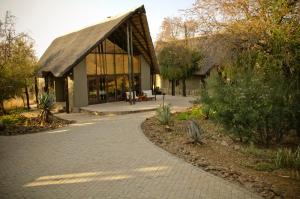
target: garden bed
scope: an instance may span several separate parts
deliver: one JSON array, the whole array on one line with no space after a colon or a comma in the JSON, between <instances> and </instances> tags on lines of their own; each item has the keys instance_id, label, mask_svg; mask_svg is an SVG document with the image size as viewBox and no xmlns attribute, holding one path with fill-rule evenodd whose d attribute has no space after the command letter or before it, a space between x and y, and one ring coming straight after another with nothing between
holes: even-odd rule
<instances>
[{"instance_id":1,"label":"garden bed","mask_svg":"<svg viewBox=\"0 0 300 199\"><path fill-rule=\"evenodd\" d=\"M70 121L59 118L55 116L52 116L52 119L50 123L47 123L41 124L38 111L29 111L31 112L13 113L8 115L0 116L0 120L2 120L5 125L4 129L0 130L0 135L5 136L10 136L27 134L40 132L43 131L54 129L66 126L74 122Z\"/></svg>"},{"instance_id":2,"label":"garden bed","mask_svg":"<svg viewBox=\"0 0 300 199\"><path fill-rule=\"evenodd\" d=\"M243 186L250 190L259 194L265 198L300 198L300 188L299 171L290 169L276 169L270 164L271 158L274 153L275 149L269 149L259 148L252 146L246 146L235 141L225 134L223 129L211 121L203 119L196 120L204 131L203 140L203 144L195 144L190 141L187 135L187 120L177 113L174 117L172 124L168 125L161 125L160 121L155 117L147 118L142 125L143 132L151 141L160 147L182 159L206 171L230 181Z\"/></svg>"}]
</instances>

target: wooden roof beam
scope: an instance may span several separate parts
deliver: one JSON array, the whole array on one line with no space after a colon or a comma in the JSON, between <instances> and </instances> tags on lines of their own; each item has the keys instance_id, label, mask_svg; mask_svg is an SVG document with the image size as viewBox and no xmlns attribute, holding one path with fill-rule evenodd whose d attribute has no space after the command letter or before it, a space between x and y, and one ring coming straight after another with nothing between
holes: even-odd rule
<instances>
[{"instance_id":1,"label":"wooden roof beam","mask_svg":"<svg viewBox=\"0 0 300 199\"><path fill-rule=\"evenodd\" d=\"M149 54L151 50L150 49L148 41L146 37L146 33L144 25L142 19L142 14L144 13L139 13L139 17L140 21L143 31L144 36L146 41L146 45L149 51ZM152 56L150 56L151 65L152 65L151 69L153 70L154 64L153 63Z\"/></svg>"}]
</instances>

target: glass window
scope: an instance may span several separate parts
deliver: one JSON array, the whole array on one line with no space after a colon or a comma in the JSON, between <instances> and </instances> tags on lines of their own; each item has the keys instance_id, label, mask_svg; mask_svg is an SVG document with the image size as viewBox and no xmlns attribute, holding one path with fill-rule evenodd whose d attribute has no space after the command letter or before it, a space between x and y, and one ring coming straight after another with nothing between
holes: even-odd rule
<instances>
[{"instance_id":1,"label":"glass window","mask_svg":"<svg viewBox=\"0 0 300 199\"><path fill-rule=\"evenodd\" d=\"M128 55L124 55L124 73L127 74L128 74Z\"/></svg>"},{"instance_id":2,"label":"glass window","mask_svg":"<svg viewBox=\"0 0 300 199\"><path fill-rule=\"evenodd\" d=\"M123 55L117 54L116 56L115 54L116 66L116 74L124 74L124 66L123 59Z\"/></svg>"},{"instance_id":3,"label":"glass window","mask_svg":"<svg viewBox=\"0 0 300 199\"><path fill-rule=\"evenodd\" d=\"M140 73L140 56L134 56L133 59L133 69L134 73Z\"/></svg>"},{"instance_id":4,"label":"glass window","mask_svg":"<svg viewBox=\"0 0 300 199\"><path fill-rule=\"evenodd\" d=\"M114 71L114 59L113 54L108 54L104 55L106 56L106 71L107 69L106 73L107 72L106 74L112 74L116 73Z\"/></svg>"},{"instance_id":5,"label":"glass window","mask_svg":"<svg viewBox=\"0 0 300 199\"><path fill-rule=\"evenodd\" d=\"M92 104L97 103L97 88L96 90L97 84L96 77L89 77L88 80L88 95L89 103Z\"/></svg>"},{"instance_id":6,"label":"glass window","mask_svg":"<svg viewBox=\"0 0 300 199\"><path fill-rule=\"evenodd\" d=\"M87 75L96 75L96 66L95 61L96 59L95 54L89 54L86 58L86 65Z\"/></svg>"}]
</instances>

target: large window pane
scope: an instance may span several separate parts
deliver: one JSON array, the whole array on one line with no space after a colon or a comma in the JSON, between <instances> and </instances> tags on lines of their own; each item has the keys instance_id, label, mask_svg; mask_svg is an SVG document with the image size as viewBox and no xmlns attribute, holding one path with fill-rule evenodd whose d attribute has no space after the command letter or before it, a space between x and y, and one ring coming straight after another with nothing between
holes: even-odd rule
<instances>
[{"instance_id":1,"label":"large window pane","mask_svg":"<svg viewBox=\"0 0 300 199\"><path fill-rule=\"evenodd\" d=\"M133 69L134 73L140 73L140 56L134 56L133 59Z\"/></svg>"},{"instance_id":2,"label":"large window pane","mask_svg":"<svg viewBox=\"0 0 300 199\"><path fill-rule=\"evenodd\" d=\"M116 60L116 74L124 74L124 64L123 55L117 54L115 58Z\"/></svg>"},{"instance_id":3,"label":"large window pane","mask_svg":"<svg viewBox=\"0 0 300 199\"><path fill-rule=\"evenodd\" d=\"M89 103L92 104L96 103L98 102L97 97L97 81L96 77L88 77L88 95Z\"/></svg>"},{"instance_id":4,"label":"large window pane","mask_svg":"<svg viewBox=\"0 0 300 199\"><path fill-rule=\"evenodd\" d=\"M105 74L112 74L116 73L114 71L114 63L113 54L106 54L106 65L107 73Z\"/></svg>"},{"instance_id":5,"label":"large window pane","mask_svg":"<svg viewBox=\"0 0 300 199\"><path fill-rule=\"evenodd\" d=\"M127 74L128 74L128 56L126 55L124 55L124 73Z\"/></svg>"},{"instance_id":6,"label":"large window pane","mask_svg":"<svg viewBox=\"0 0 300 199\"><path fill-rule=\"evenodd\" d=\"M87 75L96 75L96 66L95 62L96 58L95 59L95 54L89 54L86 58L86 65Z\"/></svg>"}]
</instances>

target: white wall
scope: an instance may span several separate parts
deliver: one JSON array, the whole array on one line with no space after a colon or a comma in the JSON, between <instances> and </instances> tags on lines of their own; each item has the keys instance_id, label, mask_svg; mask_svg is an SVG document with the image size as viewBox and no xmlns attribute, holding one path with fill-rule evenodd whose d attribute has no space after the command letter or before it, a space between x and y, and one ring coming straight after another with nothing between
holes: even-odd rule
<instances>
[{"instance_id":1,"label":"white wall","mask_svg":"<svg viewBox=\"0 0 300 199\"><path fill-rule=\"evenodd\" d=\"M88 95L86 67L86 63L85 59L73 68L73 91L74 89L73 100L74 102L72 111L74 111L76 112L79 107L87 106L88 104Z\"/></svg>"},{"instance_id":2,"label":"white wall","mask_svg":"<svg viewBox=\"0 0 300 199\"><path fill-rule=\"evenodd\" d=\"M141 57L141 89L144 90L151 90L151 81L150 66L146 61L142 55Z\"/></svg>"}]
</instances>

